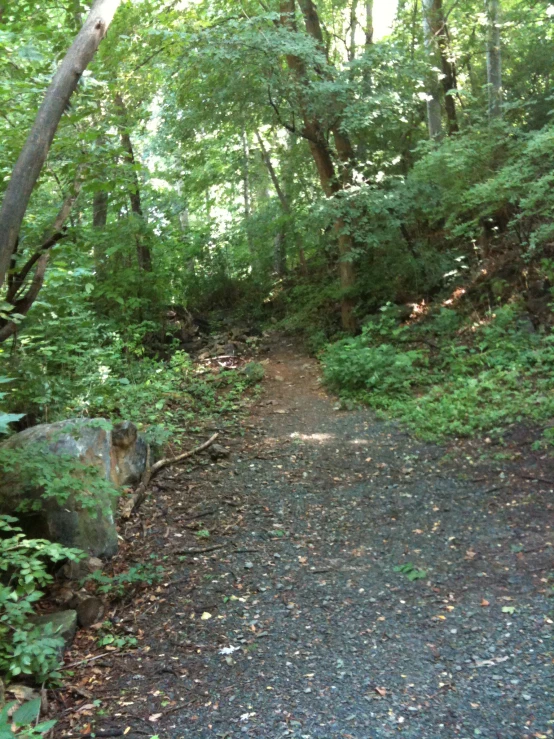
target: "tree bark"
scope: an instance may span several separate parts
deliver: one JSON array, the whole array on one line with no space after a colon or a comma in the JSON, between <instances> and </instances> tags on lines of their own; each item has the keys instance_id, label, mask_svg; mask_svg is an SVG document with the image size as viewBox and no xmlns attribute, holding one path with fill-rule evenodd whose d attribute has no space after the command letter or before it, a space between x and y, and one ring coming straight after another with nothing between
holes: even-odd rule
<instances>
[{"instance_id":1,"label":"tree bark","mask_svg":"<svg viewBox=\"0 0 554 739\"><path fill-rule=\"evenodd\" d=\"M261 155L277 194L284 212L289 215L291 211L290 205L285 193L280 183L263 140L258 130L256 132L256 137L260 147Z\"/></svg>"},{"instance_id":2,"label":"tree bark","mask_svg":"<svg viewBox=\"0 0 554 739\"><path fill-rule=\"evenodd\" d=\"M142 232L142 226L144 221L140 190L140 184L137 172L134 151L128 129L127 117L127 109L121 95L117 94L115 98L116 107L119 113L119 120L118 125L122 147L125 153L125 160L129 167L131 178L131 185L129 188L129 197L131 205L131 210L138 222L138 229L135 235L137 259L139 268L148 272L152 272L152 262L150 250L147 244L144 243L144 236Z\"/></svg>"},{"instance_id":3,"label":"tree bark","mask_svg":"<svg viewBox=\"0 0 554 739\"><path fill-rule=\"evenodd\" d=\"M487 50L487 70L488 92L488 102L489 116L492 118L497 118L502 116L502 71L501 38L500 17L501 11L500 0L485 0L485 5L488 23Z\"/></svg>"},{"instance_id":4,"label":"tree bark","mask_svg":"<svg viewBox=\"0 0 554 739\"><path fill-rule=\"evenodd\" d=\"M101 231L106 227L107 221L109 199L107 191L102 190L94 193L93 200L93 215L92 224L95 231ZM104 254L100 244L95 236L93 247L93 251L96 275L98 279L102 279L104 275L103 264L103 260Z\"/></svg>"},{"instance_id":5,"label":"tree bark","mask_svg":"<svg viewBox=\"0 0 554 739\"><path fill-rule=\"evenodd\" d=\"M365 7L366 18L365 35L365 43L366 49L373 45L374 34L373 11L374 0L366 0Z\"/></svg>"},{"instance_id":6,"label":"tree bark","mask_svg":"<svg viewBox=\"0 0 554 739\"><path fill-rule=\"evenodd\" d=\"M433 33L436 40L440 57L442 76L441 82L444 94L446 115L448 123L448 133L451 135L459 130L457 119L456 105L454 96L457 89L457 84L456 67L451 55L448 28L442 3L442 0L434 0L432 20Z\"/></svg>"},{"instance_id":7,"label":"tree bark","mask_svg":"<svg viewBox=\"0 0 554 739\"><path fill-rule=\"evenodd\" d=\"M96 0L83 26L58 69L48 89L33 126L15 166L5 194L0 213L0 287L4 283L30 197L47 156L62 116L77 85L82 74L95 55L99 45L104 37L121 0Z\"/></svg>"},{"instance_id":8,"label":"tree bark","mask_svg":"<svg viewBox=\"0 0 554 739\"><path fill-rule=\"evenodd\" d=\"M278 197L282 208L285 215L289 217L296 242L298 248L300 261L303 273L306 274L306 262L304 252L297 233L294 222L294 216L287 196L279 181L269 154L266 148L263 140L258 130L256 130L256 137L260 147L260 153ZM284 230L280 229L275 238L274 261L275 272L279 276L286 274L286 243Z\"/></svg>"},{"instance_id":9,"label":"tree bark","mask_svg":"<svg viewBox=\"0 0 554 739\"><path fill-rule=\"evenodd\" d=\"M433 27L433 17L435 0L422 0L422 11L424 39L430 65L427 77L427 111L429 135L432 140L439 140L443 136L440 94L440 84L436 68L436 62L435 43Z\"/></svg>"},{"instance_id":10,"label":"tree bark","mask_svg":"<svg viewBox=\"0 0 554 739\"><path fill-rule=\"evenodd\" d=\"M357 12L358 0L351 0L350 21L350 42L348 50L348 55L350 61L354 60L356 56L356 33L358 25Z\"/></svg>"},{"instance_id":11,"label":"tree bark","mask_svg":"<svg viewBox=\"0 0 554 739\"><path fill-rule=\"evenodd\" d=\"M243 128L242 135L243 160L242 164L243 184L243 193L244 215L246 230L248 248L251 255L252 255L254 251L250 229L251 206L250 189L250 173L249 158L250 156L248 138L246 131Z\"/></svg>"}]
</instances>

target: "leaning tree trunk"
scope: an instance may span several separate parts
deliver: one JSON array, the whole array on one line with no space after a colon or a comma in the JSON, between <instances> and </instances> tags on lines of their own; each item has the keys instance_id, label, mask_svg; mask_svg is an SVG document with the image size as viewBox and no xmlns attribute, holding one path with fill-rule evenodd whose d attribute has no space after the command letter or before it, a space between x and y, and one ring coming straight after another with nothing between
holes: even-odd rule
<instances>
[{"instance_id":1,"label":"leaning tree trunk","mask_svg":"<svg viewBox=\"0 0 554 739\"><path fill-rule=\"evenodd\" d=\"M30 197L47 156L62 116L77 85L82 74L95 55L99 45L104 37L121 0L96 0L83 26L58 69L48 89L33 126L15 166L5 194L0 213L0 287L4 282Z\"/></svg>"},{"instance_id":2,"label":"leaning tree trunk","mask_svg":"<svg viewBox=\"0 0 554 739\"><path fill-rule=\"evenodd\" d=\"M485 0L488 24L487 53L487 73L489 104L489 114L491 118L496 118L502 116L502 60L501 55L500 0Z\"/></svg>"},{"instance_id":3,"label":"leaning tree trunk","mask_svg":"<svg viewBox=\"0 0 554 739\"><path fill-rule=\"evenodd\" d=\"M434 0L422 0L422 11L424 39L429 61L429 70L427 76L427 109L429 136L433 140L438 140L443 136L440 91L440 84L437 72L436 65L435 41L433 27Z\"/></svg>"}]
</instances>

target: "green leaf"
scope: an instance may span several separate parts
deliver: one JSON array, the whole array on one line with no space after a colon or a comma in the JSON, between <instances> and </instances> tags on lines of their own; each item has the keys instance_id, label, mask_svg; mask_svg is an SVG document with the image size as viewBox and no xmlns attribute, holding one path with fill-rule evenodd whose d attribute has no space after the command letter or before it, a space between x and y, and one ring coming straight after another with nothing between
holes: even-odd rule
<instances>
[{"instance_id":1,"label":"green leaf","mask_svg":"<svg viewBox=\"0 0 554 739\"><path fill-rule=\"evenodd\" d=\"M14 714L13 719L14 723L19 726L25 726L34 723L37 719L40 713L41 703L41 698L37 698L27 702L20 706Z\"/></svg>"}]
</instances>

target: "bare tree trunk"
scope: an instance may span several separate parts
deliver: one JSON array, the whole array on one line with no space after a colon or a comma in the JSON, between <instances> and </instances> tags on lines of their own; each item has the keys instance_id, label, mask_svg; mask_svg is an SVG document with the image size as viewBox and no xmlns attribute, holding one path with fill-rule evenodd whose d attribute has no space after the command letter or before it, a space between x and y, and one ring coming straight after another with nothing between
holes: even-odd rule
<instances>
[{"instance_id":1,"label":"bare tree trunk","mask_svg":"<svg viewBox=\"0 0 554 739\"><path fill-rule=\"evenodd\" d=\"M485 0L485 4L488 23L487 54L487 73L489 104L489 117L494 118L502 117L502 70L500 17L501 11L500 0Z\"/></svg>"},{"instance_id":2,"label":"bare tree trunk","mask_svg":"<svg viewBox=\"0 0 554 739\"><path fill-rule=\"evenodd\" d=\"M457 89L456 67L451 54L449 39L448 28L442 3L442 0L434 0L434 4L432 22L433 31L438 47L440 57L442 76L441 81L444 93L446 115L448 123L448 128L449 136L459 130L457 119L456 106L454 95Z\"/></svg>"},{"instance_id":3,"label":"bare tree trunk","mask_svg":"<svg viewBox=\"0 0 554 739\"><path fill-rule=\"evenodd\" d=\"M243 161L243 192L244 214L245 223L247 234L247 242L250 253L253 254L253 246L251 238L250 229L251 206L250 195L250 175L249 158L250 154L249 149L248 138L245 130L243 128L242 135Z\"/></svg>"},{"instance_id":4,"label":"bare tree trunk","mask_svg":"<svg viewBox=\"0 0 554 739\"><path fill-rule=\"evenodd\" d=\"M270 157L259 131L256 131L256 137L260 147L261 155L277 194L284 212L288 215L291 211L289 202L283 189L281 186Z\"/></svg>"},{"instance_id":5,"label":"bare tree trunk","mask_svg":"<svg viewBox=\"0 0 554 739\"><path fill-rule=\"evenodd\" d=\"M83 26L58 69L48 89L33 126L15 166L5 194L0 213L0 286L4 283L30 197L47 156L63 113L77 85L82 74L92 59L106 33L121 0L96 0Z\"/></svg>"},{"instance_id":6,"label":"bare tree trunk","mask_svg":"<svg viewBox=\"0 0 554 739\"><path fill-rule=\"evenodd\" d=\"M144 220L141 200L139 179L137 174L136 165L132 143L128 130L127 119L127 110L125 104L121 95L117 94L115 98L115 102L119 113L120 119L118 125L122 147L125 153L125 159L129 167L131 178L131 185L129 189L129 195L131 206L131 210L138 222L138 229L135 235L137 258L139 268L145 271L152 272L152 262L150 250L147 244L144 243L144 236L141 230Z\"/></svg>"},{"instance_id":7,"label":"bare tree trunk","mask_svg":"<svg viewBox=\"0 0 554 739\"><path fill-rule=\"evenodd\" d=\"M102 231L106 226L107 220L109 199L106 191L102 190L94 193L93 200L93 216L92 223L94 231ZM94 239L93 249L95 268L97 277L101 276L102 272L102 260L104 255L96 236Z\"/></svg>"},{"instance_id":8,"label":"bare tree trunk","mask_svg":"<svg viewBox=\"0 0 554 739\"><path fill-rule=\"evenodd\" d=\"M431 139L439 139L443 136L440 94L440 84L436 67L436 57L433 24L434 0L422 0L422 6L423 26L424 38L430 66L427 77L427 107L429 135Z\"/></svg>"},{"instance_id":9,"label":"bare tree trunk","mask_svg":"<svg viewBox=\"0 0 554 739\"><path fill-rule=\"evenodd\" d=\"M279 181L269 154L259 131L256 131L256 137L260 147L261 156L268 171L271 180L275 189L284 213L290 218L291 225L299 248L300 259L303 270L305 269L305 259L302 248L294 224L294 219L291 207L288 199ZM284 229L281 228L275 238L274 261L275 272L279 276L286 274L286 245Z\"/></svg>"},{"instance_id":10,"label":"bare tree trunk","mask_svg":"<svg viewBox=\"0 0 554 739\"><path fill-rule=\"evenodd\" d=\"M107 222L108 206L109 201L107 192L102 190L95 192L93 200L93 222L92 224L94 229L101 229L105 228Z\"/></svg>"},{"instance_id":11,"label":"bare tree trunk","mask_svg":"<svg viewBox=\"0 0 554 739\"><path fill-rule=\"evenodd\" d=\"M348 50L348 56L350 61L354 60L356 56L356 33L358 25L357 12L358 0L351 0L350 21L350 42Z\"/></svg>"},{"instance_id":12,"label":"bare tree trunk","mask_svg":"<svg viewBox=\"0 0 554 739\"><path fill-rule=\"evenodd\" d=\"M370 47L373 43L374 31L373 14L373 10L374 0L366 0L365 7L366 18L365 35L365 43L366 49Z\"/></svg>"}]
</instances>

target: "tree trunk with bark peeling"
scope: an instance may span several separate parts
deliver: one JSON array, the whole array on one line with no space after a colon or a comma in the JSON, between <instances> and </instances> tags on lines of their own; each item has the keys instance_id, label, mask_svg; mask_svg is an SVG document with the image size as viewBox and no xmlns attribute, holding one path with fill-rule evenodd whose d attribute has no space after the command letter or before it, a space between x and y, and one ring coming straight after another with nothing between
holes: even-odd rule
<instances>
[{"instance_id":1,"label":"tree trunk with bark peeling","mask_svg":"<svg viewBox=\"0 0 554 739\"><path fill-rule=\"evenodd\" d=\"M33 190L49 151L61 118L83 73L93 58L106 33L121 0L96 0L83 26L59 67L47 91L32 128L15 166L5 194L0 212L0 287L4 284L28 204Z\"/></svg>"}]
</instances>

